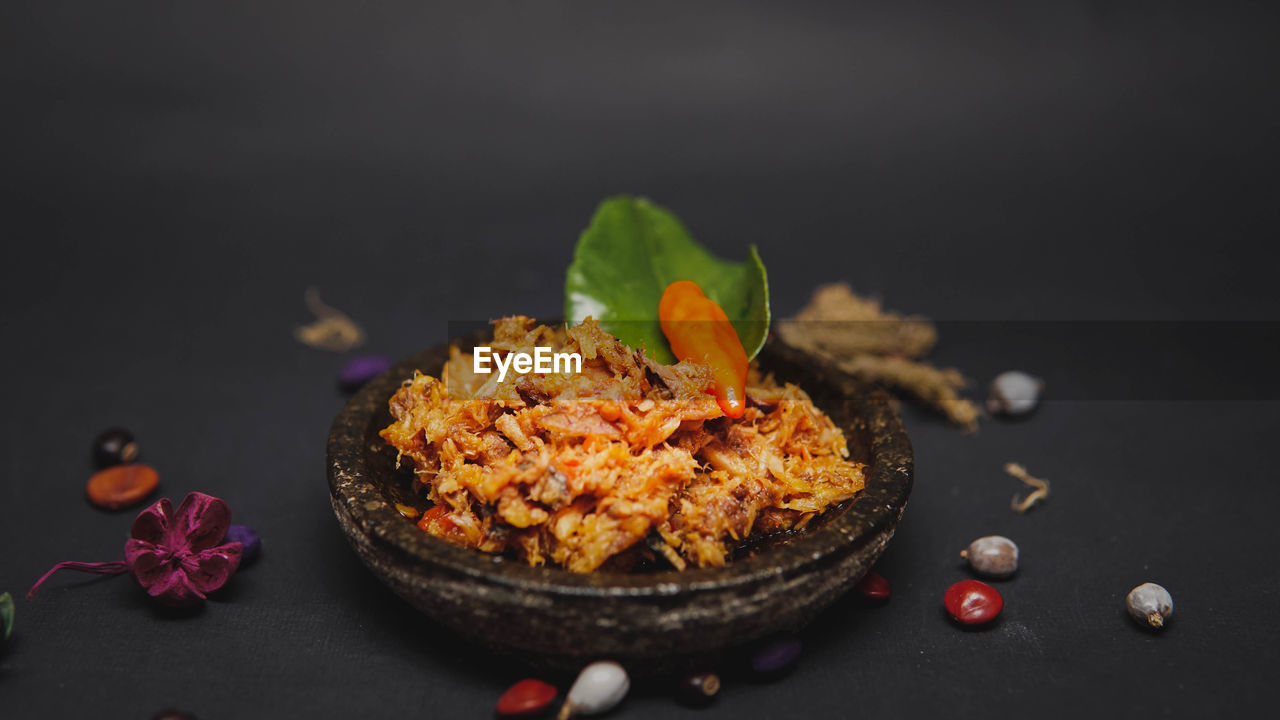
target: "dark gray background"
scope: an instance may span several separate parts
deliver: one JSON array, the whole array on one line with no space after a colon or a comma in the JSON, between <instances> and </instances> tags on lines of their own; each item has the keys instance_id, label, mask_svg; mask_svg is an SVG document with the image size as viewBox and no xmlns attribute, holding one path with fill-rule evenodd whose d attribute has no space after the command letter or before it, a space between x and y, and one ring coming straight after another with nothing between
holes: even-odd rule
<instances>
[{"instance_id":1,"label":"dark gray background","mask_svg":"<svg viewBox=\"0 0 1280 720\"><path fill-rule=\"evenodd\" d=\"M198 489L227 498L237 519L261 530L266 555L195 618L156 613L129 578L58 577L33 601L19 600L16 636L0 663L0 715L142 718L169 704L210 717L484 717L521 670L468 647L383 589L347 547L328 506L323 454L328 423L344 402L333 381L345 357L306 348L291 338L309 284L367 328L370 350L398 357L439 341L449 320L559 313L563 267L597 200L620 191L646 194L677 212L702 242L731 257L755 242L768 265L777 314L795 313L816 283L844 280L898 308L949 321L1280 320L1275 282L1280 114L1275 6L1167 3L893 3L891 9L810 3L463 3L453 9L397 4L40 2L0 6L0 173L5 410L0 438L0 587L19 594L56 560L114 560L134 513L103 514L83 501L90 439L108 424L132 427L171 498ZM969 437L910 407L904 412L917 451L917 490L880 570L896 584L893 601L878 609L843 600L803 635L809 648L795 674L776 685L732 684L705 717L791 717L1228 715L1274 703L1277 621L1274 437L1280 426L1274 395L1131 397L1073 392L1072 366L1106 367L1107 348L1067 342L1049 389L1060 394L1026 423L989 422ZM1008 603L1001 623L986 632L959 632L940 613L942 591L966 575L955 554L975 536L1007 533L1022 545L1024 570L999 586ZM1008 343L948 343L945 324L939 356L978 378L1046 355ZM1167 585L1177 600L1177 618L1162 636L1144 632L1123 616L1123 594L1147 579ZM1022 517L1007 509L1018 484L1000 471L1012 459L1055 482L1050 504ZM616 717L689 714L652 688L641 688ZM1240 349L1187 340L1220 362L1194 371L1232 377ZM1183 356L1163 351L1118 371L1144 378L1146 361L1178 378Z\"/></svg>"}]
</instances>

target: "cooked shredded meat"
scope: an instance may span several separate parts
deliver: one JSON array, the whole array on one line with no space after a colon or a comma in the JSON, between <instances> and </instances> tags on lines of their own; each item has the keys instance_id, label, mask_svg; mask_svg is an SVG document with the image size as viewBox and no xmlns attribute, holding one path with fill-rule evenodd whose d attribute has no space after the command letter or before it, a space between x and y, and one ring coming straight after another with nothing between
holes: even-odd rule
<instances>
[{"instance_id":1,"label":"cooked shredded meat","mask_svg":"<svg viewBox=\"0 0 1280 720\"><path fill-rule=\"evenodd\" d=\"M712 393L710 369L697 363L661 365L604 332L590 319L568 330L556 330L519 315L495 322L494 355L546 347L582 354L581 373L506 375L473 373L472 356L454 348L440 379L416 373L390 399L393 422L380 435L409 460L434 506L418 523L430 534L467 547L494 553L513 553L535 565L553 562L575 572L590 572L602 566L624 569L643 556L660 555L677 568L724 565L733 547L751 538L802 527L828 507L851 497L864 487L864 466L850 460L843 433L793 384L778 385L753 369L748 384L748 407L740 420L725 419Z\"/></svg>"}]
</instances>

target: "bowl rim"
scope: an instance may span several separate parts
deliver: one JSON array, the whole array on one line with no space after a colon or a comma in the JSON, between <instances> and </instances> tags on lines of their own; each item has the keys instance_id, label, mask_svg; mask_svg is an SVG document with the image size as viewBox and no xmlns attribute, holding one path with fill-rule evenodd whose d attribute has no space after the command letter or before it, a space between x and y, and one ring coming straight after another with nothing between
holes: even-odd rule
<instances>
[{"instance_id":1,"label":"bowl rim","mask_svg":"<svg viewBox=\"0 0 1280 720\"><path fill-rule=\"evenodd\" d=\"M643 573L604 571L581 574L553 566L531 566L523 562L464 548L420 531L391 504L368 472L364 442L371 424L401 384L417 370L437 375L452 345L464 345L476 338L457 338L407 356L352 395L332 423L327 444L328 481L336 512L340 502L348 512L354 529L363 534L365 540L411 564L520 591L584 597L659 597L753 585L770 578L791 578L813 566L835 563L867 540L892 530L902 513L913 485L913 455L910 441L886 391L855 378L808 353L793 348L771 335L761 355L776 362L808 363L840 387L848 416L865 420L869 439L866 485L837 516L817 528L792 537L787 543L717 567L661 570ZM839 423L848 434L850 423ZM406 522L415 532L404 533Z\"/></svg>"}]
</instances>

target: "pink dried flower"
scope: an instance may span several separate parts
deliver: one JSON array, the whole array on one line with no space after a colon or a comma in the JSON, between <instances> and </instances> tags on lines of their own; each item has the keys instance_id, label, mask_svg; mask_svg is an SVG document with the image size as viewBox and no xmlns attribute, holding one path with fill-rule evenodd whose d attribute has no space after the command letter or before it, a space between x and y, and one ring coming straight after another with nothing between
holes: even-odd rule
<instances>
[{"instance_id":1,"label":"pink dried flower","mask_svg":"<svg viewBox=\"0 0 1280 720\"><path fill-rule=\"evenodd\" d=\"M187 494L175 512L169 499L163 498L139 514L132 525L131 538L125 542L124 560L100 563L63 562L56 565L36 582L26 596L31 597L45 580L61 568L101 574L117 574L130 571L150 596L167 605L182 606L197 604L205 599L207 594L222 587L240 565L242 546L239 542L223 543L230 523L230 510L223 500L198 492Z\"/></svg>"}]
</instances>

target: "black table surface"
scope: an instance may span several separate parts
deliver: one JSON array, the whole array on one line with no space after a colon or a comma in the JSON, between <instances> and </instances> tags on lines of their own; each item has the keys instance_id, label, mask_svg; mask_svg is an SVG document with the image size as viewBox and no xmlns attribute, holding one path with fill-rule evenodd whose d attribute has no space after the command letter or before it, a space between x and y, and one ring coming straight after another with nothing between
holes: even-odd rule
<instances>
[{"instance_id":1,"label":"black table surface","mask_svg":"<svg viewBox=\"0 0 1280 720\"><path fill-rule=\"evenodd\" d=\"M778 683L731 682L710 710L686 710L643 681L613 717L1233 716L1277 702L1277 483L1270 455L1280 424L1274 378L1280 129L1275 4L993 3L471 3L67 3L48 0L0 6L0 209L4 401L0 498L0 586L18 597L16 633L0 661L0 716L145 718L170 705L202 717L488 717L501 690L528 672L445 631L380 585L350 550L329 508L323 449L330 420L345 403L334 376L350 356L306 348L291 333L310 318L301 298L309 286L368 330L364 351L400 357L444 339L449 321L560 313L562 275L577 235L603 196L642 193L675 210L702 242L729 257L756 243L768 266L776 315L794 314L817 284L842 280L896 308L942 321L937 361L964 369L980 386L1001 369L1021 368L1047 378L1048 401L1026 422L989 421L967 436L914 406L903 408L917 457L916 492L878 570L894 582L894 598L881 608L842 599L801 634L807 649L796 671ZM135 511L103 513L84 501L91 438L111 424L133 429L170 498L198 489L220 496L264 538L265 554L193 617L155 611L132 580L62 574L30 601L21 595L55 561L115 559ZM956 555L973 537L1004 533L1021 543L1023 570L998 586L1007 601L1001 621L985 632L961 632L941 614L943 590L968 575ZM1146 633L1123 614L1125 592L1145 580L1170 588L1178 611L1163 634ZM1023 516L1008 509L1020 485L1001 471L1011 459L1054 482L1050 502ZM1171 342L1117 356L1100 340L1154 330Z\"/></svg>"}]
</instances>

